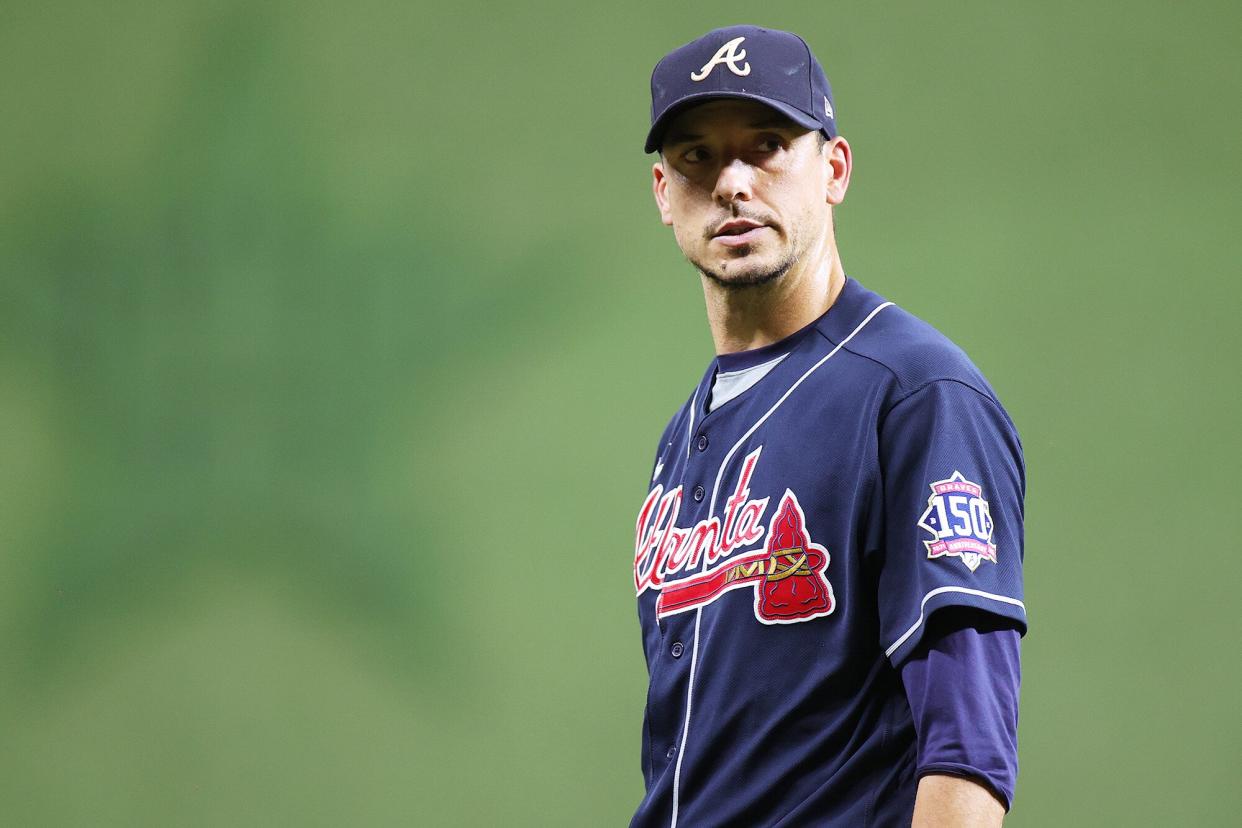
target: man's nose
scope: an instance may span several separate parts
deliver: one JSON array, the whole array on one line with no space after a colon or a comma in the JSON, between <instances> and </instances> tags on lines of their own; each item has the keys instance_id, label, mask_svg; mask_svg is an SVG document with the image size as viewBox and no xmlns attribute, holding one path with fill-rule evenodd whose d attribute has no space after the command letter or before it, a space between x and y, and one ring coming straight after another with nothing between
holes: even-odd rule
<instances>
[{"instance_id":1,"label":"man's nose","mask_svg":"<svg viewBox=\"0 0 1242 828\"><path fill-rule=\"evenodd\" d=\"M734 159L722 166L717 178L716 186L713 194L716 201L722 206L727 206L735 201L749 201L752 195L753 179L753 168L740 159Z\"/></svg>"}]
</instances>

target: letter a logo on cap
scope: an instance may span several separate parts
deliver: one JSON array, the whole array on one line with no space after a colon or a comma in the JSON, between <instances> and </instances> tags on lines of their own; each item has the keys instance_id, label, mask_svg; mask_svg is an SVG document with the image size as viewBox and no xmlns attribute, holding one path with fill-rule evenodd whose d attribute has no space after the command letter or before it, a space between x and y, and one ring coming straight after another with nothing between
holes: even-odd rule
<instances>
[{"instance_id":1,"label":"letter a logo on cap","mask_svg":"<svg viewBox=\"0 0 1242 828\"><path fill-rule=\"evenodd\" d=\"M744 60L747 54L745 50L738 51L739 46L746 38L742 36L734 39L721 46L712 58L697 72L692 72L690 76L693 81L699 82L704 80L709 75L716 65L725 64L736 75L745 77L750 74L750 66L748 62L739 68L738 61Z\"/></svg>"}]
</instances>

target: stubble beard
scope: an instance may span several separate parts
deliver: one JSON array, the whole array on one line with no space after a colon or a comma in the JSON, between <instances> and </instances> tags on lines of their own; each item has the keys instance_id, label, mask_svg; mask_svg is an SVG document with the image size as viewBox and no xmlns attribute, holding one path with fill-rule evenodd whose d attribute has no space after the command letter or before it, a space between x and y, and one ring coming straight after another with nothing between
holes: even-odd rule
<instances>
[{"instance_id":1,"label":"stubble beard","mask_svg":"<svg viewBox=\"0 0 1242 828\"><path fill-rule=\"evenodd\" d=\"M697 270L720 287L727 289L741 289L754 288L772 283L783 277L790 269L796 260L795 255L791 254L773 268L745 271L733 274L728 274L728 262L719 270L714 269L704 263L688 257ZM739 248L739 252L747 248Z\"/></svg>"},{"instance_id":2,"label":"stubble beard","mask_svg":"<svg viewBox=\"0 0 1242 828\"><path fill-rule=\"evenodd\" d=\"M724 262L718 267L712 267L705 262L691 255L686 255L687 260L702 274L720 287L731 290L740 290L756 288L778 281L790 270L798 258L796 239L785 257L773 266L756 269L755 267L747 268L744 261L753 251L752 244L735 248L733 258Z\"/></svg>"}]
</instances>

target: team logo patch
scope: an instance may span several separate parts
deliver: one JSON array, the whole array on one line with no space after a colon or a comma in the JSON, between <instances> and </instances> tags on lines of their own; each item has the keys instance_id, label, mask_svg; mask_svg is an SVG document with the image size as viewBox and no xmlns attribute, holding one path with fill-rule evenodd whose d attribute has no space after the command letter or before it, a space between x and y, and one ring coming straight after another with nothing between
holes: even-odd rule
<instances>
[{"instance_id":1,"label":"team logo patch","mask_svg":"<svg viewBox=\"0 0 1242 828\"><path fill-rule=\"evenodd\" d=\"M997 547L991 542L994 528L987 500L983 496L981 486L968 480L956 469L950 478L928 484L932 491L927 508L920 518L918 525L932 534L932 539L924 541L928 551L928 558L957 557L973 573L984 559L996 564Z\"/></svg>"},{"instance_id":2,"label":"team logo patch","mask_svg":"<svg viewBox=\"0 0 1242 828\"><path fill-rule=\"evenodd\" d=\"M795 494L787 489L768 527L767 540L764 550L731 559L712 569L686 579L665 583L657 602L657 613L660 618L710 604L727 591L743 588L754 588L754 611L757 619L766 624L796 623L831 614L835 608L835 599L831 585L824 574L830 556L826 548L811 541L805 527L805 516Z\"/></svg>"}]
</instances>

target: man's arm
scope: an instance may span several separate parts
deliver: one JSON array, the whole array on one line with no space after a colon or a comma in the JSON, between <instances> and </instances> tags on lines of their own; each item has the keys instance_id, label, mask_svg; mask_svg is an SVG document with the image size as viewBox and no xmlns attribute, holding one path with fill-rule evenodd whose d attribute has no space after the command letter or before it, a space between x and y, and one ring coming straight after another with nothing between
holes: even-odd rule
<instances>
[{"instance_id":1,"label":"man's arm","mask_svg":"<svg viewBox=\"0 0 1242 828\"><path fill-rule=\"evenodd\" d=\"M918 786L912 824L912 828L996 828L1001 825L1005 812L1004 806L990 790L968 778L930 773L920 779Z\"/></svg>"}]
</instances>

